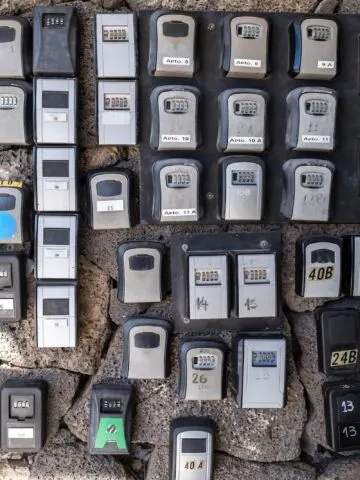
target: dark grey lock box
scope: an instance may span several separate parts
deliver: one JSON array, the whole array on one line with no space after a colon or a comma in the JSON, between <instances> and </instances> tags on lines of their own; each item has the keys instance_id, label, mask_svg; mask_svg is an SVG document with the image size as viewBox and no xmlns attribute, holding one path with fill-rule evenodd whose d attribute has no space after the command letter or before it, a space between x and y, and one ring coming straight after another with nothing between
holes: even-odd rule
<instances>
[{"instance_id":1,"label":"dark grey lock box","mask_svg":"<svg viewBox=\"0 0 360 480\"><path fill-rule=\"evenodd\" d=\"M1 448L4 453L35 453L40 451L44 444L46 439L47 413L47 403L48 383L42 380L9 380L4 383L1 388Z\"/></svg>"}]
</instances>

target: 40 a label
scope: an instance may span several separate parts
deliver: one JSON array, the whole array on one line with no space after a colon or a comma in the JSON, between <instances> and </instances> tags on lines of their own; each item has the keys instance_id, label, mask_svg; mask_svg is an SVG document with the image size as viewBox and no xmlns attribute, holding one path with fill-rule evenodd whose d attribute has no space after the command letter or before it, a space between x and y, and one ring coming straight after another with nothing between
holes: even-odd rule
<instances>
[{"instance_id":1,"label":"40 a label","mask_svg":"<svg viewBox=\"0 0 360 480\"><path fill-rule=\"evenodd\" d=\"M198 460L200 461L194 460L192 461L186 461L183 468L186 470L202 470L205 468L206 462L203 460Z\"/></svg>"}]
</instances>

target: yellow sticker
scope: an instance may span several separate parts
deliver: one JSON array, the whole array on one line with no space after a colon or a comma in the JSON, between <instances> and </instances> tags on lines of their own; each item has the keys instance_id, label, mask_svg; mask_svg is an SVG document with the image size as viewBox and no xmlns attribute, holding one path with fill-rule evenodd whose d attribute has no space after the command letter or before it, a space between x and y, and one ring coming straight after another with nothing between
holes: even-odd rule
<instances>
[{"instance_id":1,"label":"yellow sticker","mask_svg":"<svg viewBox=\"0 0 360 480\"><path fill-rule=\"evenodd\" d=\"M329 266L325 267L313 267L309 269L308 274L308 280L311 281L316 281L331 280L334 274L334 266Z\"/></svg>"},{"instance_id":2,"label":"yellow sticker","mask_svg":"<svg viewBox=\"0 0 360 480\"><path fill-rule=\"evenodd\" d=\"M23 182L13 181L0 180L0 186L9 187L22 188L23 184Z\"/></svg>"},{"instance_id":3,"label":"yellow sticker","mask_svg":"<svg viewBox=\"0 0 360 480\"><path fill-rule=\"evenodd\" d=\"M356 364L357 360L358 353L358 349L350 349L352 350L348 350L336 351L332 352L330 365L333 367L349 365Z\"/></svg>"}]
</instances>

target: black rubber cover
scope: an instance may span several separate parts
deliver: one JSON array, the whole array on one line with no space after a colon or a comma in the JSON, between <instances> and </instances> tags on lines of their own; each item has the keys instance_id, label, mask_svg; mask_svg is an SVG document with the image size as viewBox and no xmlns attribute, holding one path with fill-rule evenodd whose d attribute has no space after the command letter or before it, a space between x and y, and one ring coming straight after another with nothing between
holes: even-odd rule
<instances>
[{"instance_id":1,"label":"black rubber cover","mask_svg":"<svg viewBox=\"0 0 360 480\"><path fill-rule=\"evenodd\" d=\"M354 263L355 259L355 239L356 235L346 235L342 237L343 244L342 267L344 274L342 278L342 289L344 295L353 296L354 283L355 275L355 267Z\"/></svg>"},{"instance_id":2,"label":"black rubber cover","mask_svg":"<svg viewBox=\"0 0 360 480\"><path fill-rule=\"evenodd\" d=\"M33 72L35 76L54 77L73 77L77 75L78 71L78 55L77 42L78 26L77 11L76 7L56 5L58 6L43 6L35 7L33 11ZM49 28L43 26L43 15L63 15L65 26L60 28Z\"/></svg>"}]
</instances>

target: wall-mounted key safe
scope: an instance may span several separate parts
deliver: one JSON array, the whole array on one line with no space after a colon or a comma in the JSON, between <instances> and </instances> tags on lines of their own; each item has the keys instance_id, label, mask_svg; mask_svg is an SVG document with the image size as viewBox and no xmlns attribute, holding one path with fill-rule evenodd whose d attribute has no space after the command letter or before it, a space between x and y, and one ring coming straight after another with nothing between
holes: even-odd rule
<instances>
[{"instance_id":1,"label":"wall-mounted key safe","mask_svg":"<svg viewBox=\"0 0 360 480\"><path fill-rule=\"evenodd\" d=\"M89 226L95 230L130 228L133 220L132 215L133 206L132 189L133 176L131 171L126 169L110 168L104 168L90 171L87 177L87 192L88 206L87 210Z\"/></svg>"},{"instance_id":2,"label":"wall-mounted key safe","mask_svg":"<svg viewBox=\"0 0 360 480\"><path fill-rule=\"evenodd\" d=\"M173 12L169 13L159 12L154 12L150 18L150 42L148 68L150 74L157 76L180 77L193 77L196 67L195 51L196 39L196 22L192 15Z\"/></svg>"},{"instance_id":3,"label":"wall-mounted key safe","mask_svg":"<svg viewBox=\"0 0 360 480\"><path fill-rule=\"evenodd\" d=\"M1 388L1 448L3 452L10 453L34 453L39 452L44 445L46 439L47 419L47 403L48 385L46 381L42 380L32 380L12 379L5 382Z\"/></svg>"}]
</instances>

